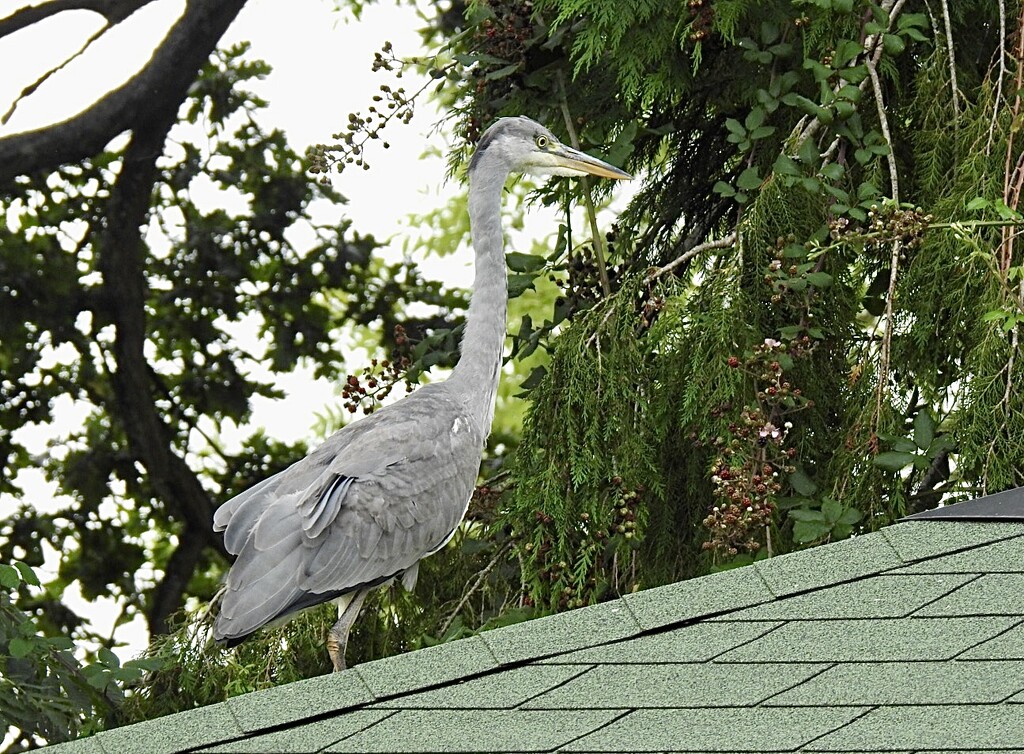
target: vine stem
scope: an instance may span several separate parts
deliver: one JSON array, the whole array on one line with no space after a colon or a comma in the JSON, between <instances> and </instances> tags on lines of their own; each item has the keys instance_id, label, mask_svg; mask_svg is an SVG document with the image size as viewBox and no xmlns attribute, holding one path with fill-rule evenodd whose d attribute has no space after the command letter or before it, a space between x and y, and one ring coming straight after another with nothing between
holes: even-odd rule
<instances>
[{"instance_id":1,"label":"vine stem","mask_svg":"<svg viewBox=\"0 0 1024 754\"><path fill-rule=\"evenodd\" d=\"M482 585L485 579L497 564L503 555L511 548L512 540L510 539L501 546L486 566L479 573L476 579L472 585L464 594L454 609L442 625L439 633L443 636L448 630L458 615L475 593Z\"/></svg>"},{"instance_id":2,"label":"vine stem","mask_svg":"<svg viewBox=\"0 0 1024 754\"><path fill-rule=\"evenodd\" d=\"M601 287L605 297L611 296L611 289L606 267L606 257L604 247L604 241L600 234L588 179L584 176L580 178L583 191L583 196L591 229L593 244ZM572 147L579 150L580 145L568 105L563 71L559 68L556 72L556 77L559 89L560 106Z\"/></svg>"}]
</instances>

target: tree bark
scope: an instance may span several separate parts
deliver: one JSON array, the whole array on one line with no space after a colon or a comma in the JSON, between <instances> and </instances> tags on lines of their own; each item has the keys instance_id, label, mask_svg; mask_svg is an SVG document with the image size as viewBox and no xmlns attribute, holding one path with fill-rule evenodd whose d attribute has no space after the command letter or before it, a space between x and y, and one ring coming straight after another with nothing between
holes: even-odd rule
<instances>
[{"instance_id":1,"label":"tree bark","mask_svg":"<svg viewBox=\"0 0 1024 754\"><path fill-rule=\"evenodd\" d=\"M62 122L0 139L0 185L19 175L54 169L60 165L85 159L101 152L113 138L126 131L148 130L161 120L167 106L171 104L176 112L199 68L208 57L225 31L244 5L246 0L189 0L182 15L172 27L141 71L126 83L106 94L85 110ZM100 12L112 26L146 3L142 0L67 0L41 6L32 13L52 15L56 9L87 8ZM1 36L23 26L31 9L24 9L0 21Z\"/></svg>"},{"instance_id":2,"label":"tree bark","mask_svg":"<svg viewBox=\"0 0 1024 754\"><path fill-rule=\"evenodd\" d=\"M171 45L179 51L173 65L165 70L156 96L150 99L144 113L125 113L131 120L132 136L107 207L105 227L97 239L98 267L103 277L105 296L116 331L113 348L116 370L112 376L116 397L110 411L124 428L132 455L145 467L149 480L170 517L183 522L178 545L168 561L164 575L145 611L151 633L166 632L166 618L180 606L182 595L205 547L213 548L226 555L219 537L212 530L213 501L184 459L175 452L172 443L173 432L158 412L156 394L144 349L148 330L145 305L148 293L145 270L147 253L141 230L146 221L158 172L156 163L180 107L199 69L246 0L233 0L218 3L190 2L182 19L167 39L188 30L188 40L178 39ZM32 170L44 167L33 163ZM121 123L119 117L108 122Z\"/></svg>"}]
</instances>

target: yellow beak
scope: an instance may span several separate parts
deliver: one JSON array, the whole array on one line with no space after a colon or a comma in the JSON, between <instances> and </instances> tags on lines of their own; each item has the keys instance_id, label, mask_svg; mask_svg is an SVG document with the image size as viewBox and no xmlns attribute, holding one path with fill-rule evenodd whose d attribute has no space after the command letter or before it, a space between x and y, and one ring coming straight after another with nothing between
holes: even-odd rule
<instances>
[{"instance_id":1,"label":"yellow beak","mask_svg":"<svg viewBox=\"0 0 1024 754\"><path fill-rule=\"evenodd\" d=\"M611 165L572 148L559 144L550 154L556 171L561 174L576 175L590 175L617 180L632 180L631 175Z\"/></svg>"}]
</instances>

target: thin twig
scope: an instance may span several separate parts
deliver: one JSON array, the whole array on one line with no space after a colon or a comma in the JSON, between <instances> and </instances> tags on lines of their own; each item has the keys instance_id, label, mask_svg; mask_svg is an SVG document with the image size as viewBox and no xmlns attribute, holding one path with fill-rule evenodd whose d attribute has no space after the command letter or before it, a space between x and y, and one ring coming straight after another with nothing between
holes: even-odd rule
<instances>
[{"instance_id":1,"label":"thin twig","mask_svg":"<svg viewBox=\"0 0 1024 754\"><path fill-rule=\"evenodd\" d=\"M80 56L102 35L113 27L107 21L99 30L89 37L77 51L58 65L45 72L33 82L24 88L13 101L8 109L0 118L0 124L7 124L21 101L31 95L52 76L60 71Z\"/></svg>"},{"instance_id":2,"label":"thin twig","mask_svg":"<svg viewBox=\"0 0 1024 754\"><path fill-rule=\"evenodd\" d=\"M481 587L485 579L497 564L501 558L511 547L513 540L509 539L500 547L491 560L479 574L477 578L442 625L439 632L441 636L445 635L455 619L471 598L474 593Z\"/></svg>"},{"instance_id":3,"label":"thin twig","mask_svg":"<svg viewBox=\"0 0 1024 754\"><path fill-rule=\"evenodd\" d=\"M869 56L865 61L875 95L876 108L883 137L890 148L886 156L889 169L892 199L898 205L900 200L899 193L899 180L893 142L884 103L882 87L875 62Z\"/></svg>"},{"instance_id":4,"label":"thin twig","mask_svg":"<svg viewBox=\"0 0 1024 754\"><path fill-rule=\"evenodd\" d=\"M999 62L999 74L997 80L996 92L992 110L992 115L989 126L988 139L986 149L986 156L990 155L992 147L1002 96L1003 82L1007 74L1006 63L1006 10L1004 0L999 0L999 44L998 48Z\"/></svg>"},{"instance_id":5,"label":"thin twig","mask_svg":"<svg viewBox=\"0 0 1024 754\"><path fill-rule=\"evenodd\" d=\"M737 233L735 230L722 238L710 241L695 246L667 264L648 273L647 279L650 281L673 270L698 255L706 251L728 247L736 242L737 238Z\"/></svg>"},{"instance_id":6,"label":"thin twig","mask_svg":"<svg viewBox=\"0 0 1024 754\"><path fill-rule=\"evenodd\" d=\"M941 0L950 74L951 80L952 97L955 121L959 121L960 111L958 85L956 71L956 64L949 8L947 0Z\"/></svg>"}]
</instances>

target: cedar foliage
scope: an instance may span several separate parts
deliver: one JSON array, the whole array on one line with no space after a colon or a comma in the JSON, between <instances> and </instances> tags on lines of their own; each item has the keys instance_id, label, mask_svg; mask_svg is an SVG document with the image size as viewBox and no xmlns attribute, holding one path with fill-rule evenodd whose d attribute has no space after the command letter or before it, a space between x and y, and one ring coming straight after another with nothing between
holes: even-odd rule
<instances>
[{"instance_id":1,"label":"cedar foliage","mask_svg":"<svg viewBox=\"0 0 1024 754\"><path fill-rule=\"evenodd\" d=\"M504 502L521 561L525 600L545 610L561 609L877 528L917 510L1022 484L1024 421L1019 395L1019 332L1024 280L1014 241L1021 181L1021 150L1012 125L1020 114L1021 8L997 3L700 0L676 6L596 0L540 0L523 26L524 5L482 1L472 7L481 29L471 39L478 77L462 119L468 136L494 115L524 112L559 127L567 108L586 145L608 145L625 167L643 176L640 191L619 220L612 264L621 265L620 288L570 317L551 340L551 367L535 390Z\"/></svg>"}]
</instances>

